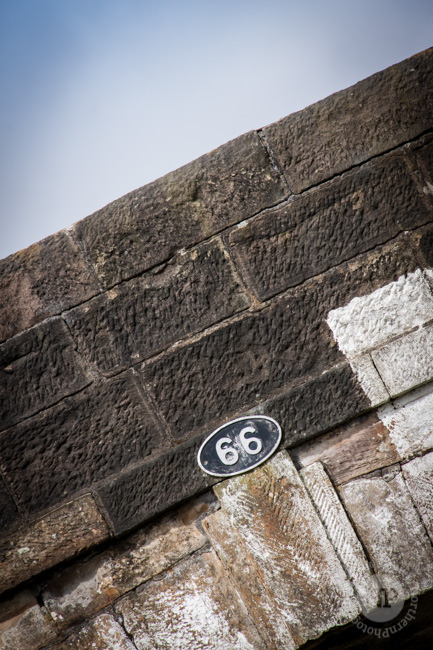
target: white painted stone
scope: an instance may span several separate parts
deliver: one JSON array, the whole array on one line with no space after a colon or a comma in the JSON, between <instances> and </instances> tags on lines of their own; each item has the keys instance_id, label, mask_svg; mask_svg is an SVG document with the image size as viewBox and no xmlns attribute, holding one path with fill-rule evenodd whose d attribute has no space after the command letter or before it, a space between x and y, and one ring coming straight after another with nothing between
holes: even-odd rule
<instances>
[{"instance_id":1,"label":"white painted stone","mask_svg":"<svg viewBox=\"0 0 433 650\"><path fill-rule=\"evenodd\" d=\"M377 290L368 295L354 298L345 306L336 309L329 312L327 321L340 348L347 357L351 358L377 346L382 345L392 338L421 325L433 318L433 297L428 284L421 270L416 271L400 278Z\"/></svg>"},{"instance_id":2,"label":"white painted stone","mask_svg":"<svg viewBox=\"0 0 433 650\"><path fill-rule=\"evenodd\" d=\"M349 363L367 397L369 398L372 407L375 407L389 401L390 396L383 382L372 361L370 354L365 354L355 358Z\"/></svg>"},{"instance_id":3,"label":"white painted stone","mask_svg":"<svg viewBox=\"0 0 433 650\"><path fill-rule=\"evenodd\" d=\"M321 463L316 462L300 471L301 476L315 505L322 522L326 529L329 537L353 584L363 607L364 612L370 611L376 607L379 601L380 587L371 570L361 545L333 486Z\"/></svg>"},{"instance_id":4,"label":"white painted stone","mask_svg":"<svg viewBox=\"0 0 433 650\"><path fill-rule=\"evenodd\" d=\"M433 449L433 389L432 385L427 385L395 400L394 404L387 404L377 409L378 415L383 423L389 429L391 439L402 459L406 459L423 452Z\"/></svg>"},{"instance_id":5,"label":"white painted stone","mask_svg":"<svg viewBox=\"0 0 433 650\"><path fill-rule=\"evenodd\" d=\"M353 480L339 488L344 503L373 564L376 575L387 592L390 604L421 593L433 587L433 550L425 529L416 510L401 473L398 468L389 472Z\"/></svg>"},{"instance_id":6,"label":"white painted stone","mask_svg":"<svg viewBox=\"0 0 433 650\"><path fill-rule=\"evenodd\" d=\"M433 452L420 457L416 458L402 466L403 475L410 493L430 537L433 543Z\"/></svg>"},{"instance_id":7,"label":"white painted stone","mask_svg":"<svg viewBox=\"0 0 433 650\"><path fill-rule=\"evenodd\" d=\"M433 327L421 328L372 352L372 357L378 371L392 397L399 395L428 381L433 378Z\"/></svg>"},{"instance_id":8,"label":"white painted stone","mask_svg":"<svg viewBox=\"0 0 433 650\"><path fill-rule=\"evenodd\" d=\"M61 644L54 646L52 650L137 650L131 641L130 641L121 625L110 614L104 613L91 621L85 626L65 639Z\"/></svg>"}]
</instances>

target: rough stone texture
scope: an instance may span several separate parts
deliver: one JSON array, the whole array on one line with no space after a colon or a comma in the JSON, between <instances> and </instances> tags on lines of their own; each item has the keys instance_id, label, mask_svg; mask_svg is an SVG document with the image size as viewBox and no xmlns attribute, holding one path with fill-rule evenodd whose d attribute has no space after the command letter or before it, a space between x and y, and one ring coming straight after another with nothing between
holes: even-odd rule
<instances>
[{"instance_id":1,"label":"rough stone texture","mask_svg":"<svg viewBox=\"0 0 433 650\"><path fill-rule=\"evenodd\" d=\"M354 298L346 305L331 311L328 316L327 321L341 350L350 358L376 346L384 344L390 339L414 328L422 325L433 318L433 297L429 287L420 269L408 274L367 295Z\"/></svg>"},{"instance_id":2,"label":"rough stone texture","mask_svg":"<svg viewBox=\"0 0 433 650\"><path fill-rule=\"evenodd\" d=\"M5 530L15 523L19 521L20 517L15 503L9 492L7 490L2 478L0 476L0 530Z\"/></svg>"},{"instance_id":3,"label":"rough stone texture","mask_svg":"<svg viewBox=\"0 0 433 650\"><path fill-rule=\"evenodd\" d=\"M350 365L358 380L365 394L371 402L371 406L375 407L390 400L390 396L371 358L370 354L365 354L351 360Z\"/></svg>"},{"instance_id":4,"label":"rough stone texture","mask_svg":"<svg viewBox=\"0 0 433 650\"><path fill-rule=\"evenodd\" d=\"M214 488L230 526L236 529L242 540L240 548L226 547L226 559L239 552L246 567L237 575L233 574L241 563L228 561L227 568L244 599L251 616L257 615L255 622L259 629L263 623L261 613L268 617L267 629L277 648L291 647L290 636L294 641L296 647L309 639L315 638L329 628L346 623L356 617L360 609L351 585L328 539L306 490L286 452L280 452L267 463L254 471L224 482ZM255 572L259 575L262 589L254 594ZM253 574L253 582L249 584L249 574ZM220 544L224 537L219 537Z\"/></svg>"},{"instance_id":5,"label":"rough stone texture","mask_svg":"<svg viewBox=\"0 0 433 650\"><path fill-rule=\"evenodd\" d=\"M433 391L431 385L427 385L395 400L393 404L387 404L377 410L378 414L382 422L389 430L391 439L402 459L406 459L424 452L433 449Z\"/></svg>"},{"instance_id":6,"label":"rough stone texture","mask_svg":"<svg viewBox=\"0 0 433 650\"><path fill-rule=\"evenodd\" d=\"M248 306L249 302L235 278L227 254L218 239L198 247L190 252L178 255L173 261L161 269L120 285L103 295L68 313L66 319L78 341L82 353L103 373L115 372L160 351L177 340L202 329Z\"/></svg>"},{"instance_id":7,"label":"rough stone texture","mask_svg":"<svg viewBox=\"0 0 433 650\"><path fill-rule=\"evenodd\" d=\"M196 526L196 522L184 523L181 513L175 517L165 518L162 522L147 528L118 543L109 550L82 563L76 563L60 572L47 586L42 595L43 601L58 626L67 627L90 617L122 595L170 567L184 557L203 546L206 539ZM196 510L204 512L210 507L202 498L201 504L196 504Z\"/></svg>"},{"instance_id":8,"label":"rough stone texture","mask_svg":"<svg viewBox=\"0 0 433 650\"><path fill-rule=\"evenodd\" d=\"M160 433L134 381L134 376L129 372L102 384L94 384L82 392L65 400L60 404L0 435L0 458L2 468L16 498L29 512L41 511L64 499L82 489L87 488L128 466L141 460L160 449L162 445Z\"/></svg>"},{"instance_id":9,"label":"rough stone texture","mask_svg":"<svg viewBox=\"0 0 433 650\"><path fill-rule=\"evenodd\" d=\"M433 72L433 50L430 49L370 77L346 90L337 93L299 112L295 113L263 129L270 147L283 170L292 191L297 193L307 188L416 137L431 128Z\"/></svg>"},{"instance_id":10,"label":"rough stone texture","mask_svg":"<svg viewBox=\"0 0 433 650\"><path fill-rule=\"evenodd\" d=\"M337 495L321 463L316 462L301 470L300 474L322 522L335 549L340 560L345 568L348 575L361 602L364 613L373 609L379 604L380 589L379 585L372 573L360 542L357 537Z\"/></svg>"},{"instance_id":11,"label":"rough stone texture","mask_svg":"<svg viewBox=\"0 0 433 650\"><path fill-rule=\"evenodd\" d=\"M338 178L289 202L286 206L257 217L233 230L230 235L230 244L251 287L259 299L264 300L281 291L295 285L396 236L403 229L407 227L408 216L421 224L432 219L432 213L428 210L403 158L393 156L365 166L358 170Z\"/></svg>"},{"instance_id":12,"label":"rough stone texture","mask_svg":"<svg viewBox=\"0 0 433 650\"><path fill-rule=\"evenodd\" d=\"M267 154L256 133L250 132L205 155L189 164L125 196L75 225L77 236L81 239L102 283L106 288L167 260L177 250L197 242L229 225L251 216L283 199L284 194L279 177L271 165Z\"/></svg>"},{"instance_id":13,"label":"rough stone texture","mask_svg":"<svg viewBox=\"0 0 433 650\"><path fill-rule=\"evenodd\" d=\"M420 515L432 542L433 542L433 493L432 489L433 483L433 452L421 457L416 458L402 466L402 471L405 481L417 510Z\"/></svg>"},{"instance_id":14,"label":"rough stone texture","mask_svg":"<svg viewBox=\"0 0 433 650\"><path fill-rule=\"evenodd\" d=\"M36 650L56 638L57 632L53 622L45 611L38 604L35 598L29 590L17 593L6 601L0 602L0 650Z\"/></svg>"},{"instance_id":15,"label":"rough stone texture","mask_svg":"<svg viewBox=\"0 0 433 650\"><path fill-rule=\"evenodd\" d=\"M388 430L378 418L374 412L361 417L332 431L294 447L290 452L298 466L305 467L320 460L326 468L334 484L341 484L361 475L369 473L382 467L391 465L399 461L400 457L390 438Z\"/></svg>"},{"instance_id":16,"label":"rough stone texture","mask_svg":"<svg viewBox=\"0 0 433 650\"><path fill-rule=\"evenodd\" d=\"M135 646L129 639L121 625L109 614L104 613L90 622L83 628L70 636L63 642L52 647L52 650L136 650Z\"/></svg>"},{"instance_id":17,"label":"rough stone texture","mask_svg":"<svg viewBox=\"0 0 433 650\"><path fill-rule=\"evenodd\" d=\"M107 527L93 499L89 494L50 512L44 517L27 525L24 530L15 532L10 536L3 536L0 541L0 591L3 591L47 569L89 547L107 538L109 534Z\"/></svg>"},{"instance_id":18,"label":"rough stone texture","mask_svg":"<svg viewBox=\"0 0 433 650\"><path fill-rule=\"evenodd\" d=\"M226 650L230 648L238 650L264 650L264 646L237 594L228 580L219 562L214 553L207 553L183 562L164 575L160 581L150 582L124 598L116 607L123 617L125 628L131 636L138 650L171 650L175 648L187 648L193 650Z\"/></svg>"},{"instance_id":19,"label":"rough stone texture","mask_svg":"<svg viewBox=\"0 0 433 650\"><path fill-rule=\"evenodd\" d=\"M372 352L373 361L392 398L426 382L433 378L433 327L429 328L422 328L390 343L379 349Z\"/></svg>"},{"instance_id":20,"label":"rough stone texture","mask_svg":"<svg viewBox=\"0 0 433 650\"><path fill-rule=\"evenodd\" d=\"M90 383L90 379L86 376L80 360L73 348L73 342L65 324L61 319L53 319L24 332L9 340L0 347L0 366L1 370L0 395L1 410L0 421L0 429L7 427L58 401L63 397L77 391Z\"/></svg>"},{"instance_id":21,"label":"rough stone texture","mask_svg":"<svg viewBox=\"0 0 433 650\"><path fill-rule=\"evenodd\" d=\"M403 243L399 242L365 255L297 288L259 312L247 315L217 329L188 345L179 346L155 361L143 366L144 373L159 406L175 437L180 437L219 424L222 419L262 403L276 392L282 393L284 389L322 372L342 359L325 319L332 309L348 302L353 296L368 293L413 268L415 263L412 254ZM366 409L371 402L362 394ZM341 404L337 408L345 410L345 405Z\"/></svg>"},{"instance_id":22,"label":"rough stone texture","mask_svg":"<svg viewBox=\"0 0 433 650\"><path fill-rule=\"evenodd\" d=\"M134 467L121 473L115 478L98 488L98 492L114 528L116 535L134 527L153 516L162 512L168 508L204 490L215 483L216 479L204 474L199 468L197 462L197 453L202 441L201 437L178 446L153 460Z\"/></svg>"},{"instance_id":23,"label":"rough stone texture","mask_svg":"<svg viewBox=\"0 0 433 650\"><path fill-rule=\"evenodd\" d=\"M66 232L62 231L0 261L0 291L2 295L0 306L0 342L48 317L58 314L63 310L87 300L98 292L97 282L94 274L89 271L76 245Z\"/></svg>"},{"instance_id":24,"label":"rough stone texture","mask_svg":"<svg viewBox=\"0 0 433 650\"><path fill-rule=\"evenodd\" d=\"M416 595L433 587L433 550L425 529L415 508L398 466L383 470L364 478L356 479L340 487L340 491L343 501L369 555L380 583L386 590L390 603Z\"/></svg>"}]
</instances>

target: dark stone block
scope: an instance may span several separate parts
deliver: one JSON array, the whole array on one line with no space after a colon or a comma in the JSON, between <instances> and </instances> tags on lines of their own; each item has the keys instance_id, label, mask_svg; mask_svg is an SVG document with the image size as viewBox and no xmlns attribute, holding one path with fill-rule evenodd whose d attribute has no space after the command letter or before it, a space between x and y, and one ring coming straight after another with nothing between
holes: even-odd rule
<instances>
[{"instance_id":1,"label":"dark stone block","mask_svg":"<svg viewBox=\"0 0 433 650\"><path fill-rule=\"evenodd\" d=\"M48 317L55 315L94 296L98 291L96 277L88 269L75 243L65 232L60 232L0 261L0 289L2 296L0 307L0 341L4 340Z\"/></svg>"},{"instance_id":2,"label":"dark stone block","mask_svg":"<svg viewBox=\"0 0 433 650\"><path fill-rule=\"evenodd\" d=\"M0 348L0 400L1 406L0 429L13 424L55 403L64 397L85 387L90 381L85 373L80 360L73 347L72 339L63 320L53 319L20 334L4 343Z\"/></svg>"},{"instance_id":3,"label":"dark stone block","mask_svg":"<svg viewBox=\"0 0 433 650\"><path fill-rule=\"evenodd\" d=\"M98 493L113 525L115 534L120 534L140 524L170 507L204 490L217 482L217 479L204 474L200 469L197 463L197 453L202 441L202 437L179 446L159 457L123 473L98 489Z\"/></svg>"},{"instance_id":4,"label":"dark stone block","mask_svg":"<svg viewBox=\"0 0 433 650\"><path fill-rule=\"evenodd\" d=\"M0 476L0 529L4 534L4 531L15 523L20 519L20 516L13 500L9 493L7 491L3 481Z\"/></svg>"},{"instance_id":5,"label":"dark stone block","mask_svg":"<svg viewBox=\"0 0 433 650\"><path fill-rule=\"evenodd\" d=\"M301 111L293 114L265 128L264 132L270 147L283 170L291 190L298 193L375 156L383 153L420 135L432 127L433 99L433 49L430 49L376 74Z\"/></svg>"},{"instance_id":6,"label":"dark stone block","mask_svg":"<svg viewBox=\"0 0 433 650\"><path fill-rule=\"evenodd\" d=\"M115 372L162 350L170 344L208 326L248 306L249 302L235 278L226 252L219 241L199 245L196 249L176 258L157 273L149 273L141 277L119 285L102 296L68 313L66 318L83 354L103 373Z\"/></svg>"},{"instance_id":7,"label":"dark stone block","mask_svg":"<svg viewBox=\"0 0 433 650\"><path fill-rule=\"evenodd\" d=\"M100 385L93 385L81 393L66 399L60 404L2 434L0 438L0 457L3 470L13 490L16 499L31 513L44 510L107 477L134 463L139 461L158 451L161 445L161 436L129 372Z\"/></svg>"},{"instance_id":8,"label":"dark stone block","mask_svg":"<svg viewBox=\"0 0 433 650\"><path fill-rule=\"evenodd\" d=\"M181 346L144 365L142 369L162 413L171 427L173 436L180 438L212 427L228 418L265 401L271 396L326 370L343 359L325 320L330 310L346 304L354 297L367 294L417 267L412 253L404 243L395 243L330 271L317 279L297 288L259 312L247 315L212 332L189 345Z\"/></svg>"},{"instance_id":9,"label":"dark stone block","mask_svg":"<svg viewBox=\"0 0 433 650\"><path fill-rule=\"evenodd\" d=\"M250 132L144 187L137 190L112 203L79 223L75 225L77 236L81 239L103 285L110 287L167 260L179 249L193 244L231 224L238 222L283 199L284 195L280 179L271 165L267 154L256 133Z\"/></svg>"},{"instance_id":10,"label":"dark stone block","mask_svg":"<svg viewBox=\"0 0 433 650\"><path fill-rule=\"evenodd\" d=\"M379 162L366 165L355 172L349 173L295 199L286 206L253 219L246 226L232 231L230 235L230 244L235 252L245 277L260 299L267 299L276 293L300 283L338 264L389 240L410 225L420 224L430 220L432 215L427 208L403 157L387 156Z\"/></svg>"}]
</instances>

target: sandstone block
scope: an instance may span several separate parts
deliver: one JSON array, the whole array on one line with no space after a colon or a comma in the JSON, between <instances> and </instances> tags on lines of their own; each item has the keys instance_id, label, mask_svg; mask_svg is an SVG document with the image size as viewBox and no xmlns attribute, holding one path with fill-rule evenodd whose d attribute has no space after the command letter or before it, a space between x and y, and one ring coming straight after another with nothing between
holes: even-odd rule
<instances>
[{"instance_id":1,"label":"sandstone block","mask_svg":"<svg viewBox=\"0 0 433 650\"><path fill-rule=\"evenodd\" d=\"M374 75L299 112L295 113L264 129L264 133L275 156L283 170L291 190L298 193L375 156L383 153L420 135L431 127L433 72L433 53L430 49Z\"/></svg>"},{"instance_id":2,"label":"sandstone block","mask_svg":"<svg viewBox=\"0 0 433 650\"><path fill-rule=\"evenodd\" d=\"M104 613L88 623L85 627L69 636L64 642L54 645L52 650L136 650L136 648L130 640L121 625L109 614Z\"/></svg>"},{"instance_id":3,"label":"sandstone block","mask_svg":"<svg viewBox=\"0 0 433 650\"><path fill-rule=\"evenodd\" d=\"M0 541L0 592L8 589L105 539L109 536L107 527L97 508L93 499L89 494L50 512L44 517L27 525L21 530L16 531L10 536L4 536Z\"/></svg>"},{"instance_id":4,"label":"sandstone block","mask_svg":"<svg viewBox=\"0 0 433 650\"><path fill-rule=\"evenodd\" d=\"M158 428L145 403L131 373L127 373L102 384L94 384L84 391L65 400L60 404L21 424L0 436L0 452L2 468L18 501L31 513L41 511L85 488L89 488L94 484L149 456L161 448L162 442Z\"/></svg>"},{"instance_id":5,"label":"sandstone block","mask_svg":"<svg viewBox=\"0 0 433 650\"><path fill-rule=\"evenodd\" d=\"M130 193L75 225L75 230L96 270L99 278L105 289L167 260L178 250L196 243L233 223L240 221L278 202L285 197L279 177L271 165L267 154L256 133L250 132L144 187Z\"/></svg>"},{"instance_id":6,"label":"sandstone block","mask_svg":"<svg viewBox=\"0 0 433 650\"><path fill-rule=\"evenodd\" d=\"M232 648L238 650L264 650L264 646L236 592L228 581L220 563L214 553L206 553L184 561L166 573L160 580L147 583L121 600L115 607L121 613L127 632L131 635L137 650L170 650L174 648L194 648L194 650L225 650Z\"/></svg>"},{"instance_id":7,"label":"sandstone block","mask_svg":"<svg viewBox=\"0 0 433 650\"><path fill-rule=\"evenodd\" d=\"M413 501L430 537L433 543L433 495L432 491L433 479L433 453L429 453L421 457L416 458L407 463L402 466L402 472L407 486Z\"/></svg>"},{"instance_id":8,"label":"sandstone block","mask_svg":"<svg viewBox=\"0 0 433 650\"><path fill-rule=\"evenodd\" d=\"M367 353L352 359L350 363L350 366L355 374L364 392L370 401L372 407L376 407L390 400L390 396L372 360L371 355Z\"/></svg>"},{"instance_id":9,"label":"sandstone block","mask_svg":"<svg viewBox=\"0 0 433 650\"><path fill-rule=\"evenodd\" d=\"M364 478L355 479L340 487L340 493L347 510L368 553L379 581L386 591L390 603L409 598L425 591L433 587L433 549L406 486L398 465L396 469L387 469Z\"/></svg>"},{"instance_id":10,"label":"sandstone block","mask_svg":"<svg viewBox=\"0 0 433 650\"><path fill-rule=\"evenodd\" d=\"M83 354L103 373L116 372L160 351L172 343L206 327L248 306L248 301L235 277L227 254L219 240L196 247L193 251L178 256L164 268L119 285L105 294L69 312L66 318Z\"/></svg>"},{"instance_id":11,"label":"sandstone block","mask_svg":"<svg viewBox=\"0 0 433 650\"><path fill-rule=\"evenodd\" d=\"M96 277L88 269L75 243L64 230L0 261L0 289L2 296L0 307L0 341L9 338L19 332L43 320L90 298L98 292Z\"/></svg>"},{"instance_id":12,"label":"sandstone block","mask_svg":"<svg viewBox=\"0 0 433 650\"><path fill-rule=\"evenodd\" d=\"M0 348L0 364L1 372L0 395L1 410L0 421L1 430L53 404L66 396L83 388L90 383L79 358L73 347L73 342L64 322L56 318L26 331L7 341Z\"/></svg>"},{"instance_id":13,"label":"sandstone block","mask_svg":"<svg viewBox=\"0 0 433 650\"><path fill-rule=\"evenodd\" d=\"M37 650L57 637L57 631L53 622L45 610L39 606L35 598L30 591L26 590L18 593L11 597L6 601L0 602L0 650Z\"/></svg>"},{"instance_id":14,"label":"sandstone block","mask_svg":"<svg viewBox=\"0 0 433 650\"><path fill-rule=\"evenodd\" d=\"M2 478L0 476L0 529L4 531L19 520L20 518L15 502L7 490Z\"/></svg>"}]
</instances>

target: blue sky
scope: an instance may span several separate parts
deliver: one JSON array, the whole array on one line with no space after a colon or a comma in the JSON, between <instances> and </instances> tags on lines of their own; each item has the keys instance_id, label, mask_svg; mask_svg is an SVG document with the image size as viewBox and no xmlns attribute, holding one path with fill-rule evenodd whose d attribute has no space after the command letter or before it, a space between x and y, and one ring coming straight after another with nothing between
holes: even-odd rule
<instances>
[{"instance_id":1,"label":"blue sky","mask_svg":"<svg viewBox=\"0 0 433 650\"><path fill-rule=\"evenodd\" d=\"M0 220L0 258L74 223L127 192L149 182L252 128L259 128L428 47L433 45L433 0L284 0L179 0L0 0Z\"/></svg>"}]
</instances>

